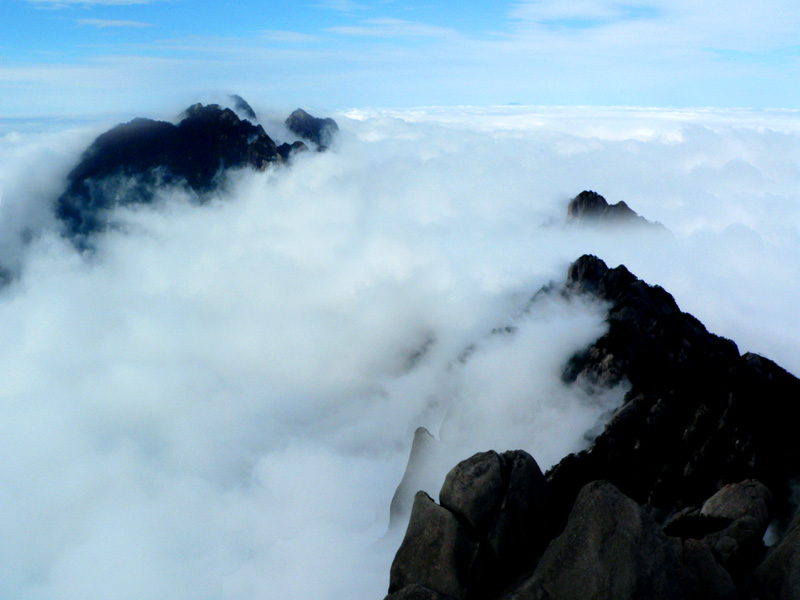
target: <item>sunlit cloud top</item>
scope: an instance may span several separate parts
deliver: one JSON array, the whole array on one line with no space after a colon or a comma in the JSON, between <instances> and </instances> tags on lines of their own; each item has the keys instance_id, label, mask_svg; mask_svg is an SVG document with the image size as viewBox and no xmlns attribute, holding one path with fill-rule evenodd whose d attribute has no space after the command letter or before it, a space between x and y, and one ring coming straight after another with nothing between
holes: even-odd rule
<instances>
[{"instance_id":1,"label":"sunlit cloud top","mask_svg":"<svg viewBox=\"0 0 800 600\"><path fill-rule=\"evenodd\" d=\"M545 0L492 3L365 0L322 0L274 5L245 0L232 7L194 0L14 0L0 4L0 20L11 25L0 43L0 114L91 113L99 110L140 113L182 103L208 90L232 91L281 110L302 105L325 108L527 104L550 105L800 108L800 14L788 0L766 0L758 4L737 0L725 3L654 0L642 1L582 0L568 3ZM64 82L63 72L80 73Z\"/></svg>"}]
</instances>

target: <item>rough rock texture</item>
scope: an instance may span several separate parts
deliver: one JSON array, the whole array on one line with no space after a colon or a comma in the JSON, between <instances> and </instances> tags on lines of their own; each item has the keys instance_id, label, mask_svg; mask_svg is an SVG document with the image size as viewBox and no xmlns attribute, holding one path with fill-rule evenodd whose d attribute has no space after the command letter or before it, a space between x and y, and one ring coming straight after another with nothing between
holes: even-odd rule
<instances>
[{"instance_id":1,"label":"rough rock texture","mask_svg":"<svg viewBox=\"0 0 800 600\"><path fill-rule=\"evenodd\" d=\"M662 224L651 222L640 216L627 205L623 200L613 204L609 204L604 197L593 191L588 190L580 193L569 202L567 212L568 220L588 224L590 223L608 225L632 224L649 226L666 231Z\"/></svg>"},{"instance_id":2,"label":"rough rock texture","mask_svg":"<svg viewBox=\"0 0 800 600\"><path fill-rule=\"evenodd\" d=\"M756 518L745 516L736 520L720 531L708 534L702 538L702 542L710 548L721 565L725 567L739 584L744 583L744 577L751 572L763 557L766 549L763 543L764 530Z\"/></svg>"},{"instance_id":3,"label":"rough rock texture","mask_svg":"<svg viewBox=\"0 0 800 600\"><path fill-rule=\"evenodd\" d=\"M316 144L321 150L330 145L334 136L339 130L337 123L332 118L317 118L312 116L302 109L297 109L287 118L285 123L289 129L297 135Z\"/></svg>"},{"instance_id":4,"label":"rough rock texture","mask_svg":"<svg viewBox=\"0 0 800 600\"><path fill-rule=\"evenodd\" d=\"M676 567L677 582L686 600L736 600L738 596L737 589L730 575L715 559L708 546L697 540L689 538L683 541L672 539L674 546L677 563Z\"/></svg>"},{"instance_id":5,"label":"rough rock texture","mask_svg":"<svg viewBox=\"0 0 800 600\"><path fill-rule=\"evenodd\" d=\"M542 502L528 514L536 519L515 523L517 530L527 530L524 544L513 547L514 539L504 540L506 552L499 558L467 520L488 521L497 504L482 487L487 486L499 492L496 476L503 457L521 458L528 464L525 453L518 451L498 455L493 452L480 453L461 463L451 471L445 484L445 498L450 498L451 510L437 505L424 493L419 492L406 536L393 564L389 599L494 598L505 600L582 600L613 599L735 600L739 597L734 580L705 541L668 537L646 510L605 481L592 482L581 490L563 532L550 541L555 532L530 526L534 523L548 523L549 502ZM509 510L516 504L531 506L522 493L506 495L501 504ZM531 547L542 548L549 542L543 555L530 551ZM512 547L526 559L512 560ZM752 517L742 516L733 522L738 523ZM547 495L546 483L538 492Z\"/></svg>"},{"instance_id":6,"label":"rough rock texture","mask_svg":"<svg viewBox=\"0 0 800 600\"><path fill-rule=\"evenodd\" d=\"M520 587L508 600L635 600L677 600L683 598L677 579L677 559L672 546L657 524L643 509L608 482L598 481L587 485L580 492L563 533L548 546L532 578Z\"/></svg>"},{"instance_id":7,"label":"rough rock texture","mask_svg":"<svg viewBox=\"0 0 800 600\"><path fill-rule=\"evenodd\" d=\"M729 484L724 486L710 498L704 502L700 510L701 515L715 518L728 519L732 521L748 516L757 519L763 534L769 524L770 514L769 507L772 501L772 494L767 487L755 480L747 480L742 482Z\"/></svg>"},{"instance_id":8,"label":"rough rock texture","mask_svg":"<svg viewBox=\"0 0 800 600\"><path fill-rule=\"evenodd\" d=\"M478 551L478 544L470 540L455 515L437 504L424 492L418 492L415 499L407 532L391 566L389 593L397 592L410 585L419 585L457 600L465 599L471 570Z\"/></svg>"},{"instance_id":9,"label":"rough rock texture","mask_svg":"<svg viewBox=\"0 0 800 600\"><path fill-rule=\"evenodd\" d=\"M763 561L753 573L748 586L749 598L760 600L795 600L800 598L800 511L798 511L783 537L769 552Z\"/></svg>"},{"instance_id":10,"label":"rough rock texture","mask_svg":"<svg viewBox=\"0 0 800 600\"><path fill-rule=\"evenodd\" d=\"M588 293L610 303L607 333L571 360L564 373L565 381L587 380L604 386L626 378L632 385L624 402L589 450L564 459L547 475L558 506L570 506L579 488L594 479L606 478L653 514L669 535L701 541L740 589L765 552L763 536L771 518L790 515L790 483L800 475L800 447L793 440L793 416L800 402L800 381L776 364L756 354L741 355L733 342L709 333L697 319L681 311L666 290L643 283L622 266L610 270L598 257L583 256L570 267L564 293Z\"/></svg>"},{"instance_id":11,"label":"rough rock texture","mask_svg":"<svg viewBox=\"0 0 800 600\"><path fill-rule=\"evenodd\" d=\"M499 505L503 501L504 487L503 466L499 455L494 450L473 455L469 460L462 461L448 473L439 495L441 505L463 519L476 536L486 537L499 509Z\"/></svg>"},{"instance_id":12,"label":"rough rock texture","mask_svg":"<svg viewBox=\"0 0 800 600\"><path fill-rule=\"evenodd\" d=\"M386 596L384 600L452 600L452 598L439 593L420 585L412 584Z\"/></svg>"},{"instance_id":13,"label":"rough rock texture","mask_svg":"<svg viewBox=\"0 0 800 600\"><path fill-rule=\"evenodd\" d=\"M549 518L551 510L548 485L534 458L523 451L511 451L500 454L491 451L477 454L455 466L448 474L440 492L441 507L437 505L422 491L416 495L405 538L392 564L390 593L395 593L411 585L418 585L455 598L481 598L495 595L521 574L532 569L545 546L554 535ZM440 544L436 544L436 536L441 536Z\"/></svg>"},{"instance_id":14,"label":"rough rock texture","mask_svg":"<svg viewBox=\"0 0 800 600\"><path fill-rule=\"evenodd\" d=\"M788 481L800 473L800 445L793 443L792 416L800 404L800 381L769 360L754 354L740 356L734 342L709 333L697 319L679 309L672 296L658 286L647 285L622 266L611 269L595 256L583 256L569 268L565 293L588 293L610 303L607 332L587 349L572 358L563 375L569 383L581 378L603 385L626 379L632 384L625 401L589 450L566 458L547 475L561 505L570 506L580 487L597 478L606 478L639 503L651 505L661 520L687 507L697 507L725 484L751 479L761 482L778 498L775 508L782 515L788 510Z\"/></svg>"},{"instance_id":15,"label":"rough rock texture","mask_svg":"<svg viewBox=\"0 0 800 600\"><path fill-rule=\"evenodd\" d=\"M549 518L552 506L552 499L549 486L536 461L527 453L520 450L504 452L501 456L504 469L505 490L497 514L488 533L487 542L505 570L513 571L527 564L532 564L552 537L556 533Z\"/></svg>"},{"instance_id":16,"label":"rough rock texture","mask_svg":"<svg viewBox=\"0 0 800 600\"><path fill-rule=\"evenodd\" d=\"M210 191L218 184L226 169L246 167L263 169L272 164L285 162L291 153L304 147L301 143L277 145L260 126L239 118L233 110L215 105L196 104L186 111L183 119L177 124L138 118L115 127L98 137L84 153L79 163L68 176L67 190L56 201L56 215L64 223L65 233L80 245L84 243L87 236L106 227L108 210L120 205L152 202L157 185L182 183L198 194ZM253 111L245 104L240 110Z\"/></svg>"}]
</instances>

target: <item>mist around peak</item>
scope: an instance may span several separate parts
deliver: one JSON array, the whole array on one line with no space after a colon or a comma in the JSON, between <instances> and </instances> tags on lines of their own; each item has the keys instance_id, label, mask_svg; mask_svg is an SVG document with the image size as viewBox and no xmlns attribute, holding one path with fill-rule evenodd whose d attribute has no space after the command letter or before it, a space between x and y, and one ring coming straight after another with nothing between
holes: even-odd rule
<instances>
[{"instance_id":1,"label":"mist around peak","mask_svg":"<svg viewBox=\"0 0 800 600\"><path fill-rule=\"evenodd\" d=\"M392 498L405 472L415 431L422 426L453 455L523 448L546 469L567 453L585 446L608 408L560 379L565 361L605 332L603 304L548 297L530 307L535 292L561 278L575 258L590 252L670 291L679 304L713 331L798 373L798 316L798 134L779 122L770 130L713 114L705 124L674 115L531 113L514 106L502 110L333 113L340 130L329 152L297 152L289 168L227 169L226 185L207 191L202 204L184 186L154 186L153 202L112 207L114 225L97 236L89 255L64 238L54 207L82 153L107 127L36 132L0 127L0 261L12 275L0 292L0 375L4 382L0 480L5 482L0 516L0 596L41 599L249 597L290 595L298 598L383 597L398 538L388 531ZM608 230L567 222L567 203L582 190L595 190L612 204L622 201L644 218L662 223L673 235L653 235L645 227ZM271 137L270 114L249 97Z\"/></svg>"}]
</instances>

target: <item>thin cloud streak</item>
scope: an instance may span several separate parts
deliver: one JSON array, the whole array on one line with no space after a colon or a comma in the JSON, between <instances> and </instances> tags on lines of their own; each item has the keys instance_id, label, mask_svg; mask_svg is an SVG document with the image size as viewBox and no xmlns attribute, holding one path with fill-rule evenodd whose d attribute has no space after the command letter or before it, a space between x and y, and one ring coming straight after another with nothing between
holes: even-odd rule
<instances>
[{"instance_id":1,"label":"thin cloud streak","mask_svg":"<svg viewBox=\"0 0 800 600\"><path fill-rule=\"evenodd\" d=\"M320 0L315 6L322 8L329 9L337 12L348 13L355 13L370 9L369 6L355 2L351 0Z\"/></svg>"},{"instance_id":2,"label":"thin cloud streak","mask_svg":"<svg viewBox=\"0 0 800 600\"><path fill-rule=\"evenodd\" d=\"M262 32L262 38L271 42L298 44L313 44L321 42L324 38L317 35L293 31L271 30Z\"/></svg>"},{"instance_id":3,"label":"thin cloud streak","mask_svg":"<svg viewBox=\"0 0 800 600\"><path fill-rule=\"evenodd\" d=\"M800 24L800 18L792 3L786 0L769 0L765 3L757 5L741 0L735 0L726 5L725 19L719 19L719 6L711 2L697 2L657 0L646 2L619 3L608 0L598 2L587 0L583 2L566 4L550 0L516 2L508 16L517 23L519 36L532 36L545 33L548 24L576 22L593 23L592 31L598 34L609 33L596 39L611 44L619 31L639 32L635 39L640 44L650 39L663 47L685 45L694 50L704 47L751 49L772 47L796 43L796 33ZM569 26L550 33L560 37L573 38L585 34L580 31L569 31ZM625 46L631 42L631 38L620 40Z\"/></svg>"},{"instance_id":4,"label":"thin cloud streak","mask_svg":"<svg viewBox=\"0 0 800 600\"><path fill-rule=\"evenodd\" d=\"M54 8L64 8L74 6L114 6L137 5L150 4L158 2L164 2L170 0L24 0L32 5L44 6Z\"/></svg>"},{"instance_id":5,"label":"thin cloud streak","mask_svg":"<svg viewBox=\"0 0 800 600\"><path fill-rule=\"evenodd\" d=\"M396 19L370 19L362 22L361 26L345 26L328 28L327 31L341 35L390 38L417 37L445 38L455 36L457 32L446 28L433 26L422 23Z\"/></svg>"},{"instance_id":6,"label":"thin cloud streak","mask_svg":"<svg viewBox=\"0 0 800 600\"><path fill-rule=\"evenodd\" d=\"M89 26L101 28L142 28L153 27L155 24L142 22L123 20L95 19L80 19L76 22L82 26Z\"/></svg>"}]
</instances>

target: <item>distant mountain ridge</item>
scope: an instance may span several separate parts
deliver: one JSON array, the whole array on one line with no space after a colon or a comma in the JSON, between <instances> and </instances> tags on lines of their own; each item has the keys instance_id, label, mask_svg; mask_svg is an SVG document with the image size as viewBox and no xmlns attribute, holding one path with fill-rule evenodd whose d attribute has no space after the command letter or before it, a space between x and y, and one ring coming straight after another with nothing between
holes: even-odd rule
<instances>
[{"instance_id":1,"label":"distant mountain ridge","mask_svg":"<svg viewBox=\"0 0 800 600\"><path fill-rule=\"evenodd\" d=\"M214 104L207 105L195 104L187 109L178 124L141 118L116 126L99 136L84 152L79 163L69 174L67 188L56 201L55 212L64 225L64 233L79 245L84 245L88 237L107 227L107 212L116 206L152 202L157 185L184 184L198 195L212 190L223 180L226 169L246 167L261 170L275 164L286 164L293 153L307 149L302 141L278 144L268 136L262 126L241 118L233 110ZM295 133L315 143L324 137L329 143L338 127L332 119L320 120L308 115L303 128ZM238 111L255 119L253 109L240 96L231 96ZM289 129L294 120L287 119Z\"/></svg>"}]
</instances>

